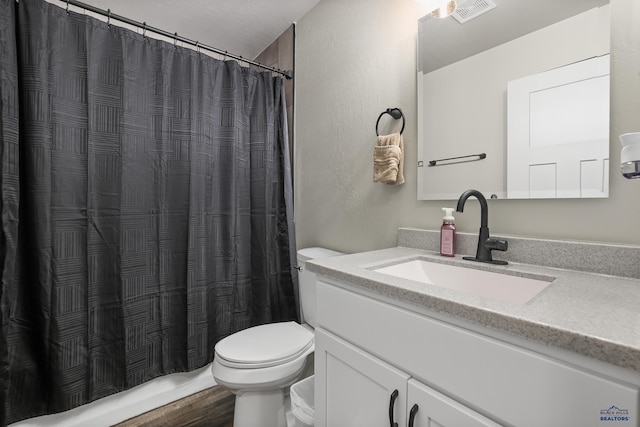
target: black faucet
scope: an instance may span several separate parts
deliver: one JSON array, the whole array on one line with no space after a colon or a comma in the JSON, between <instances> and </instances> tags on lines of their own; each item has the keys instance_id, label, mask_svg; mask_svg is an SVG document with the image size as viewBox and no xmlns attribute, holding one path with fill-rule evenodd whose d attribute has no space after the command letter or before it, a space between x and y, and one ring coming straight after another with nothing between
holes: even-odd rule
<instances>
[{"instance_id":1,"label":"black faucet","mask_svg":"<svg viewBox=\"0 0 640 427\"><path fill-rule=\"evenodd\" d=\"M481 208L481 223L476 253L476 257L464 257L462 259L502 265L509 264L505 261L497 260L493 260L491 251L494 250L506 251L508 247L508 241L501 239L495 239L490 237L488 225L488 206L485 198L479 191L471 189L464 192L458 200L456 210L458 212L463 212L464 206L467 199L471 196L475 196L479 201Z\"/></svg>"}]
</instances>

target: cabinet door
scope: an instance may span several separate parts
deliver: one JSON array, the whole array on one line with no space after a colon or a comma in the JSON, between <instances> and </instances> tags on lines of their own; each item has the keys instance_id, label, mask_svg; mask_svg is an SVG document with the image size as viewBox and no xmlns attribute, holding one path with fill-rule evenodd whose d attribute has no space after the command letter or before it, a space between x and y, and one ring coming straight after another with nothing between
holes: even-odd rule
<instances>
[{"instance_id":1,"label":"cabinet door","mask_svg":"<svg viewBox=\"0 0 640 427\"><path fill-rule=\"evenodd\" d=\"M406 392L408 375L321 329L316 327L315 370L315 426L322 427L348 426L353 427L390 427L390 415L399 426L406 426Z\"/></svg>"},{"instance_id":2,"label":"cabinet door","mask_svg":"<svg viewBox=\"0 0 640 427\"><path fill-rule=\"evenodd\" d=\"M408 412L415 412L415 415L410 415L409 426L418 427L497 427L499 425L456 401L451 399L415 380L411 379L408 384ZM413 407L417 404L417 408Z\"/></svg>"}]
</instances>

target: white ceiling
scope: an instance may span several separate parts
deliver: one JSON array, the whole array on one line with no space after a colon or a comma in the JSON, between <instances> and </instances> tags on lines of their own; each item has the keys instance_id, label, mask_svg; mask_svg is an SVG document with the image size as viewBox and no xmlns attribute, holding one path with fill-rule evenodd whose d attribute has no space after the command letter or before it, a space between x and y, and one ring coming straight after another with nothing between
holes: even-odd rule
<instances>
[{"instance_id":1,"label":"white ceiling","mask_svg":"<svg viewBox=\"0 0 640 427\"><path fill-rule=\"evenodd\" d=\"M110 9L112 13L140 22L145 22L150 26L196 41L250 59L254 59L293 23L297 21L321 0L78 0L84 3L105 10ZM64 8L64 0L47 0Z\"/></svg>"},{"instance_id":2,"label":"white ceiling","mask_svg":"<svg viewBox=\"0 0 640 427\"><path fill-rule=\"evenodd\" d=\"M496 8L462 24L451 18L441 19L433 18L428 15L420 19L419 57L423 59L419 68L426 73L483 51L590 9L608 4L610 0L494 0ZM457 0L462 4L465 0ZM424 41L434 41L429 44Z\"/></svg>"}]
</instances>

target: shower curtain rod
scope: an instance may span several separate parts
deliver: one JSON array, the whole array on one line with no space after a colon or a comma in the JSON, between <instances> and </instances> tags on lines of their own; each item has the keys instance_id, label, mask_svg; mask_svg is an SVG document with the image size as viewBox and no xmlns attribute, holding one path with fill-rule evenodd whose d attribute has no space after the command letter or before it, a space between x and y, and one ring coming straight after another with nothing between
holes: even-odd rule
<instances>
[{"instance_id":1,"label":"shower curtain rod","mask_svg":"<svg viewBox=\"0 0 640 427\"><path fill-rule=\"evenodd\" d=\"M108 22L112 19L120 21L143 29L143 31L149 31L178 41L192 45L199 49L207 50L229 58L235 59L282 75L287 79L292 79L293 73L291 70L287 71L273 67L229 53L220 49L203 44L198 41L193 40L180 36L176 33L172 34L163 30L149 26L145 22L141 23L133 20L126 17L111 13L110 9L106 10L100 9L88 4L83 3L75 0L59 0L67 4L67 12L69 12L69 5L76 6L104 16L108 18Z\"/></svg>"}]
</instances>

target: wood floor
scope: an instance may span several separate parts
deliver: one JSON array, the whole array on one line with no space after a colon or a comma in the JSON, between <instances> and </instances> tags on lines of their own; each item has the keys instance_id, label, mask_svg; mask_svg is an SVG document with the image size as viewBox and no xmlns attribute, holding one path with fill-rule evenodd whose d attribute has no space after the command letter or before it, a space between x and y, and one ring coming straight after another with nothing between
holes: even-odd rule
<instances>
[{"instance_id":1,"label":"wood floor","mask_svg":"<svg viewBox=\"0 0 640 427\"><path fill-rule=\"evenodd\" d=\"M226 389L220 386L215 386L192 395L125 421L112 427L181 427L185 426L192 427L232 427L234 415L235 396ZM308 356L305 369L300 378L306 378L314 373L314 353Z\"/></svg>"},{"instance_id":2,"label":"wood floor","mask_svg":"<svg viewBox=\"0 0 640 427\"><path fill-rule=\"evenodd\" d=\"M200 392L118 424L114 427L180 427L184 426L195 427L232 427L235 396L225 389L219 386L215 386Z\"/></svg>"}]
</instances>

